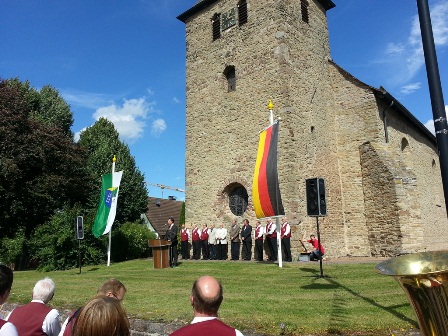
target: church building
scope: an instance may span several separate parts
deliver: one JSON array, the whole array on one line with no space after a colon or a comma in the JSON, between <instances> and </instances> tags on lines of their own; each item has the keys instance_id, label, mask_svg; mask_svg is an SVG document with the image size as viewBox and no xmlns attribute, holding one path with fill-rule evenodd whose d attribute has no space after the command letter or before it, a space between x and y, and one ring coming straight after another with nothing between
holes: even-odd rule
<instances>
[{"instance_id":1,"label":"church building","mask_svg":"<svg viewBox=\"0 0 448 336\"><path fill-rule=\"evenodd\" d=\"M252 182L260 132L269 125L268 101L272 99L274 118L281 118L278 139L278 178L284 210L292 229L292 246L295 259L302 246L298 243L316 232L316 223L318 219L321 239L328 257L357 256L387 256L431 250L444 249L448 240L447 217L442 187L436 139L405 107L383 88L374 88L351 75L331 59L327 19L327 12L335 6L336 0L202 0L177 17L186 25L186 225L210 223L229 225L235 217L241 222L246 217L253 226L256 220L252 199ZM316 217L307 216L306 179L321 178L325 180L326 216Z\"/></svg>"}]
</instances>

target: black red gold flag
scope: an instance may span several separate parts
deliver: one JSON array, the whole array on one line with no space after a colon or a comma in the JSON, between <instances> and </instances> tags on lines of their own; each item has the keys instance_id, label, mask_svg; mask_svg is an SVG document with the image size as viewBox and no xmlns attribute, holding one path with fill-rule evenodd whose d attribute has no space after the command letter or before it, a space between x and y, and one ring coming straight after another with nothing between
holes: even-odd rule
<instances>
[{"instance_id":1,"label":"black red gold flag","mask_svg":"<svg viewBox=\"0 0 448 336\"><path fill-rule=\"evenodd\" d=\"M277 216L284 216L284 208L283 208L279 186L277 166L277 149L279 122L277 121L260 133L259 143L253 181L253 188L252 192L254 208L257 218L261 218Z\"/></svg>"}]
</instances>

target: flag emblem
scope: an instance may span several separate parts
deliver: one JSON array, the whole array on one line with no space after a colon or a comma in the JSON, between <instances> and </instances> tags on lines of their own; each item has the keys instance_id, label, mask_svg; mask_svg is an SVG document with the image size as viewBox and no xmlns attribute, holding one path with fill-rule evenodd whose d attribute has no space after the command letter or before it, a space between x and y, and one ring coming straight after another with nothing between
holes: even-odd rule
<instances>
[{"instance_id":1,"label":"flag emblem","mask_svg":"<svg viewBox=\"0 0 448 336\"><path fill-rule=\"evenodd\" d=\"M119 186L121 181L122 171L111 174L107 174L102 176L102 188L100 197L100 201L92 230L94 236L98 238L100 236L106 234L110 231L115 218L117 207L117 202L119 190Z\"/></svg>"}]
</instances>

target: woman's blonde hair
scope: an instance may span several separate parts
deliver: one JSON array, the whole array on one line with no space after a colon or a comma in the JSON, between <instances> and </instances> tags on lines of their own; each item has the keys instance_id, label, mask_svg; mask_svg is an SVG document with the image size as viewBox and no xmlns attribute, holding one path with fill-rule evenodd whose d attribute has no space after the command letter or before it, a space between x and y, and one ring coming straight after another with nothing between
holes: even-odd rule
<instances>
[{"instance_id":1,"label":"woman's blonde hair","mask_svg":"<svg viewBox=\"0 0 448 336\"><path fill-rule=\"evenodd\" d=\"M103 297L94 299L87 303L82 309L76 322L74 329L74 336L130 336L130 325L125 311L120 301L114 298L108 297Z\"/></svg>"}]
</instances>

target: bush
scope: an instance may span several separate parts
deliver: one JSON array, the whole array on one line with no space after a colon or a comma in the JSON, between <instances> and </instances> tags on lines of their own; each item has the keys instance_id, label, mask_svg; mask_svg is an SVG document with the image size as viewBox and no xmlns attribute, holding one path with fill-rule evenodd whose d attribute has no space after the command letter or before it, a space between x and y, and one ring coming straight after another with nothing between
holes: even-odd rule
<instances>
[{"instance_id":1,"label":"bush","mask_svg":"<svg viewBox=\"0 0 448 336\"><path fill-rule=\"evenodd\" d=\"M94 217L94 213L90 213L84 216L84 239L80 241L76 240L74 223L76 218L79 214L80 210L76 208L67 208L55 214L54 214L50 221L36 228L30 238L29 244L29 248L32 260L39 270L47 271L71 269L79 266L79 253L81 253L82 261L82 265L95 265L105 261L107 254L107 239L103 238L98 239L93 236L91 229Z\"/></svg>"},{"instance_id":2,"label":"bush","mask_svg":"<svg viewBox=\"0 0 448 336\"><path fill-rule=\"evenodd\" d=\"M156 234L143 225L138 223L130 223L128 222L116 228L112 232L111 257L115 262L135 259L140 258L145 258L149 256L151 251L147 240L156 238Z\"/></svg>"},{"instance_id":3,"label":"bush","mask_svg":"<svg viewBox=\"0 0 448 336\"><path fill-rule=\"evenodd\" d=\"M19 263L19 259L22 254L23 249L25 240L25 236L23 230L19 230L14 238L4 238L0 240L0 262L11 267L12 269L16 269L15 268L16 263Z\"/></svg>"}]
</instances>

